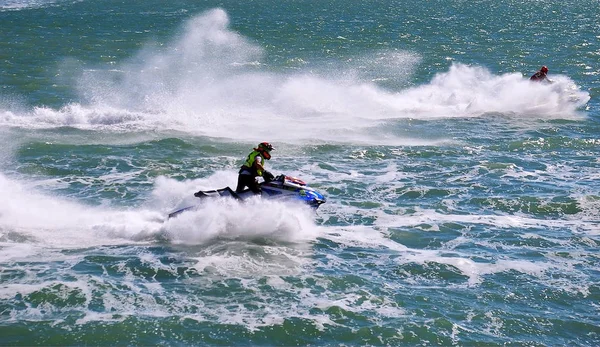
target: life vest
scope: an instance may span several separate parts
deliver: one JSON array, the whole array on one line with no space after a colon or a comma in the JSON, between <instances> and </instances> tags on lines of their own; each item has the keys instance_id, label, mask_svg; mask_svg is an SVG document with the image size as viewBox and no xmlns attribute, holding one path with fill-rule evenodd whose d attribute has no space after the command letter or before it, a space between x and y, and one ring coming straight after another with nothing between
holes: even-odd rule
<instances>
[{"instance_id":1,"label":"life vest","mask_svg":"<svg viewBox=\"0 0 600 347\"><path fill-rule=\"evenodd\" d=\"M246 161L245 162L242 166L239 172L240 173L245 170L248 170L252 175L257 176L262 176L263 172L260 170L255 168L254 163L256 159L256 156L260 156L261 160L261 164L264 168L264 162L265 162L264 158L261 154L261 153L255 150L249 154Z\"/></svg>"}]
</instances>

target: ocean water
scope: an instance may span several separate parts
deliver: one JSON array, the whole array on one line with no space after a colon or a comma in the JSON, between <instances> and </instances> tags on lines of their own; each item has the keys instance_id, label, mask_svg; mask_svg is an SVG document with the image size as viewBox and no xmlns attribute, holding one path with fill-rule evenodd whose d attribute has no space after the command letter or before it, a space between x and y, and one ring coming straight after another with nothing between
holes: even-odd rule
<instances>
[{"instance_id":1,"label":"ocean water","mask_svg":"<svg viewBox=\"0 0 600 347\"><path fill-rule=\"evenodd\" d=\"M354 1L274 0L224 1L4 0L0 2L0 238L0 345L74 345L399 346L434 345L455 346L600 346L600 78L600 8L596 0L511 1ZM303 205L256 199L243 203L223 198L167 220L167 213L194 201L193 191L235 186L238 167L254 145L267 140L275 146L268 170L301 178L328 198L316 212ZM549 66L552 84L533 84L527 78L543 65Z\"/></svg>"}]
</instances>

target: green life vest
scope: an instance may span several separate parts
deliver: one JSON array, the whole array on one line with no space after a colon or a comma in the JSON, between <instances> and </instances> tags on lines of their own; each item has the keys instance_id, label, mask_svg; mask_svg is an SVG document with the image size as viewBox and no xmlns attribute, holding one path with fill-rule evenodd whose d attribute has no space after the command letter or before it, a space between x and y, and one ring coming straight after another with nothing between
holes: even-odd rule
<instances>
[{"instance_id":1,"label":"green life vest","mask_svg":"<svg viewBox=\"0 0 600 347\"><path fill-rule=\"evenodd\" d=\"M246 170L250 171L253 175L258 176L262 176L263 172L259 170L254 167L254 161L255 163L256 156L260 156L261 160L261 164L264 168L264 159L260 153L261 152L256 151L252 151L248 156L240 171Z\"/></svg>"}]
</instances>

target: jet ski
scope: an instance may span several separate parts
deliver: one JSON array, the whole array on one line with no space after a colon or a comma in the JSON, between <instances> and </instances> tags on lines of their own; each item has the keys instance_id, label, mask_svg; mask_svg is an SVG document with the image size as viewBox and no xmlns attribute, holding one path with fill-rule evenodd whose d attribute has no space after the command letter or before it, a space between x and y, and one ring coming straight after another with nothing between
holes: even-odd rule
<instances>
[{"instance_id":1,"label":"jet ski","mask_svg":"<svg viewBox=\"0 0 600 347\"><path fill-rule=\"evenodd\" d=\"M273 200L290 201L300 201L315 209L327 201L321 193L310 187L301 179L282 174L275 177L271 176L267 176L265 181L259 183L262 192L261 198ZM207 200L220 197L230 197L242 201L255 195L249 188L239 193L237 193L229 187L219 189L195 192L194 196L202 200ZM189 206L171 212L168 216L170 218L174 217L185 211L190 210L198 206L198 204Z\"/></svg>"}]
</instances>

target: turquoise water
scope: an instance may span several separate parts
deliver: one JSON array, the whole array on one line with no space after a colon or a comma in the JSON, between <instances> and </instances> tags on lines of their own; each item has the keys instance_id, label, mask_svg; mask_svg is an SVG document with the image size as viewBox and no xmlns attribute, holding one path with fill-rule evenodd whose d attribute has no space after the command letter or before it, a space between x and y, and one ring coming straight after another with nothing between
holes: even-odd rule
<instances>
[{"instance_id":1,"label":"turquoise water","mask_svg":"<svg viewBox=\"0 0 600 347\"><path fill-rule=\"evenodd\" d=\"M600 12L595 1L504 2L478 1L324 1L92 1L0 0L0 191L5 198L0 205L0 345L328 345L587 346L600 344L600 262L599 105ZM268 170L301 178L328 198L317 212L301 205L256 199L244 203L223 199L167 220L168 212L194 202L193 191L235 186L238 166L253 146L267 140L276 146ZM527 78L542 65L548 65L553 84L531 84Z\"/></svg>"}]
</instances>

